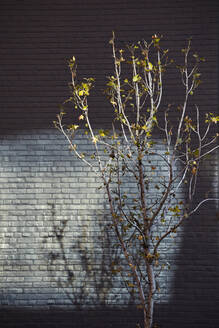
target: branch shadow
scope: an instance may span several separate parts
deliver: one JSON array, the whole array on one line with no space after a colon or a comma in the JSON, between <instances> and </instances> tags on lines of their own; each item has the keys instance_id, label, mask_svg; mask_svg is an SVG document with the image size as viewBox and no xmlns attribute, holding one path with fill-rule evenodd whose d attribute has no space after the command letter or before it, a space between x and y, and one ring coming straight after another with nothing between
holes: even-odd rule
<instances>
[{"instance_id":1,"label":"branch shadow","mask_svg":"<svg viewBox=\"0 0 219 328\"><path fill-rule=\"evenodd\" d=\"M97 236L91 235L93 231L88 231L84 226L77 236L73 236L74 232L71 229L72 219L76 225L75 219L69 218L58 221L55 219L56 213L55 206L53 203L51 209L53 219L52 230L52 237L55 241L56 245L55 249L48 251L47 256L47 262L50 273L56 279L57 285L64 292L67 297L67 304L71 304L76 310L81 310L86 307L91 308L100 308L108 306L109 297L114 286L114 278L111 272L111 261L119 261L120 254L117 249L113 244L107 225L102 223L106 220L100 216L95 215L95 231ZM62 265L62 276L59 275L59 265ZM120 296L118 292L118 295L114 295L114 303ZM45 237L43 241L46 245L48 237Z\"/></svg>"}]
</instances>

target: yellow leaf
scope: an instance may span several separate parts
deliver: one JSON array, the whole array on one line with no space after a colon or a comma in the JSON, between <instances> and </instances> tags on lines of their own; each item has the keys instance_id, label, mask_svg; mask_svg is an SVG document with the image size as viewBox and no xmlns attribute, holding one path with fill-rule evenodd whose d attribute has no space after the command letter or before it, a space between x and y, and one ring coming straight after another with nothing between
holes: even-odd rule
<instances>
[{"instance_id":1,"label":"yellow leaf","mask_svg":"<svg viewBox=\"0 0 219 328\"><path fill-rule=\"evenodd\" d=\"M71 130L75 130L79 128L79 125L70 125L69 128Z\"/></svg>"},{"instance_id":2,"label":"yellow leaf","mask_svg":"<svg viewBox=\"0 0 219 328\"><path fill-rule=\"evenodd\" d=\"M140 74L135 75L133 78L133 82L138 82L141 78L139 75Z\"/></svg>"},{"instance_id":3,"label":"yellow leaf","mask_svg":"<svg viewBox=\"0 0 219 328\"><path fill-rule=\"evenodd\" d=\"M80 90L78 94L80 95L78 96L83 96L84 94L84 90Z\"/></svg>"},{"instance_id":4,"label":"yellow leaf","mask_svg":"<svg viewBox=\"0 0 219 328\"><path fill-rule=\"evenodd\" d=\"M107 135L107 131L105 131L102 129L99 130L99 134L101 137L105 137Z\"/></svg>"},{"instance_id":5,"label":"yellow leaf","mask_svg":"<svg viewBox=\"0 0 219 328\"><path fill-rule=\"evenodd\" d=\"M151 64L149 61L148 66L149 70L152 70L153 68L152 62Z\"/></svg>"},{"instance_id":6,"label":"yellow leaf","mask_svg":"<svg viewBox=\"0 0 219 328\"><path fill-rule=\"evenodd\" d=\"M146 130L148 129L146 125L143 125L142 128L144 131L148 131Z\"/></svg>"},{"instance_id":7,"label":"yellow leaf","mask_svg":"<svg viewBox=\"0 0 219 328\"><path fill-rule=\"evenodd\" d=\"M216 124L219 120L219 116L215 117L211 117L211 121Z\"/></svg>"},{"instance_id":8,"label":"yellow leaf","mask_svg":"<svg viewBox=\"0 0 219 328\"><path fill-rule=\"evenodd\" d=\"M132 287L132 288L136 286L132 283L128 283L128 285L127 283L128 287Z\"/></svg>"},{"instance_id":9,"label":"yellow leaf","mask_svg":"<svg viewBox=\"0 0 219 328\"><path fill-rule=\"evenodd\" d=\"M150 71L153 70L153 66L151 62L148 62L148 64L146 68L145 69L146 71Z\"/></svg>"},{"instance_id":10,"label":"yellow leaf","mask_svg":"<svg viewBox=\"0 0 219 328\"><path fill-rule=\"evenodd\" d=\"M96 136L94 136L92 141L94 141L92 142L96 144L98 140L98 137Z\"/></svg>"}]
</instances>

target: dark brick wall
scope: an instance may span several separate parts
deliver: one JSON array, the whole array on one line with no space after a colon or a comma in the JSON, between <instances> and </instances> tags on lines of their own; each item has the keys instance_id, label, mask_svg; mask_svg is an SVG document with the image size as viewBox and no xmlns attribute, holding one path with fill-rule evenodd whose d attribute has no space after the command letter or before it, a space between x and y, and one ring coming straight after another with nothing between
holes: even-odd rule
<instances>
[{"instance_id":1,"label":"dark brick wall","mask_svg":"<svg viewBox=\"0 0 219 328\"><path fill-rule=\"evenodd\" d=\"M216 111L218 107L218 30L217 21L219 10L217 1L163 1L101 0L87 1L11 1L0 2L0 110L1 114L0 125L0 239L0 327L134 327L139 313L127 311L131 301L118 282L108 276L109 241L105 235L104 244L99 237L103 237L103 224L97 224L96 217L104 222L105 205L100 194L96 190L97 182L94 176L70 155L63 139L54 129L52 123L58 110L58 106L68 95L67 83L71 79L65 62L72 54L78 58L80 75L95 76L97 90L90 99L93 120L98 127L110 123L111 111L101 92L105 78L112 71L109 41L113 29L117 34L119 45L144 38L149 39L154 32L161 32L164 36L164 44L172 50L171 55L179 59L180 50L188 37L192 36L194 49L208 60L202 67L203 81L195 100L203 111ZM219 230L216 204L211 204L204 207L180 232L181 237L174 250L169 252L171 271L161 277L162 292L156 310L156 317L161 327L217 328L219 324ZM60 257L60 245L54 237L54 228L64 218L68 220L65 243L65 249L69 262L69 269L75 273L73 304L78 304L83 310L71 312L72 301L66 292L72 292L71 287L63 289L59 282L68 282L68 272ZM199 189L200 197L208 188L218 195L218 162L215 156L203 167ZM165 95L165 101L177 102L180 98L179 92L174 89L176 76L170 75L168 91ZM79 138L83 149L89 149L89 145ZM88 286L83 286L83 280L89 280ZM70 107L67 115L73 115ZM85 312L88 307L93 311Z\"/></svg>"},{"instance_id":2,"label":"dark brick wall","mask_svg":"<svg viewBox=\"0 0 219 328\"><path fill-rule=\"evenodd\" d=\"M125 42L151 38L152 33L159 32L165 36L166 41L165 46L170 46L173 51L182 48L186 39L191 36L194 38L194 48L208 59L208 64L203 67L205 73L203 77L206 83L200 93L200 104L210 107L216 106L217 94L215 64L217 60L217 33L216 22L218 13L216 1L150 1L91 1L70 1L66 0L61 2L57 1L39 1L35 2L23 1L1 1L0 7L1 23L1 118L2 128L16 129L51 127L58 104L68 95L67 83L70 78L65 60L74 54L79 60L81 74L96 77L98 87L103 84L105 73L110 73L111 65L111 59L110 48L108 42L113 29L116 33L123 46ZM109 110L104 111L101 92L99 92L94 99L93 113L98 113L98 122L101 123L110 117Z\"/></svg>"}]
</instances>

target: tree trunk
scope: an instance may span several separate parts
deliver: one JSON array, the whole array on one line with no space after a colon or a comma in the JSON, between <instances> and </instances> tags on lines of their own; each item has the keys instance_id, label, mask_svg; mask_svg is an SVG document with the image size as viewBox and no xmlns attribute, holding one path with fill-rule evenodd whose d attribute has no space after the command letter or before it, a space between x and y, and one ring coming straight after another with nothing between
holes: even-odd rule
<instances>
[{"instance_id":1,"label":"tree trunk","mask_svg":"<svg viewBox=\"0 0 219 328\"><path fill-rule=\"evenodd\" d=\"M154 272L152 264L147 261L146 265L147 271L148 280L149 284L149 290L147 304L147 308L145 312L144 310L144 328L152 328L153 321L154 305L154 293L156 288L155 285L155 281Z\"/></svg>"}]
</instances>

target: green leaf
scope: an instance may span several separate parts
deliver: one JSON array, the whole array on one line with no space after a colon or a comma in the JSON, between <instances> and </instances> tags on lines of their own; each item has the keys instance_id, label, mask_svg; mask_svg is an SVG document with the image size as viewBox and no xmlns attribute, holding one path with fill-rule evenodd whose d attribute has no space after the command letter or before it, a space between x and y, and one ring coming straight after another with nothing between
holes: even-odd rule
<instances>
[{"instance_id":1,"label":"green leaf","mask_svg":"<svg viewBox=\"0 0 219 328\"><path fill-rule=\"evenodd\" d=\"M196 157L200 156L199 155L199 149L197 148L194 152L193 150L193 155Z\"/></svg>"}]
</instances>

